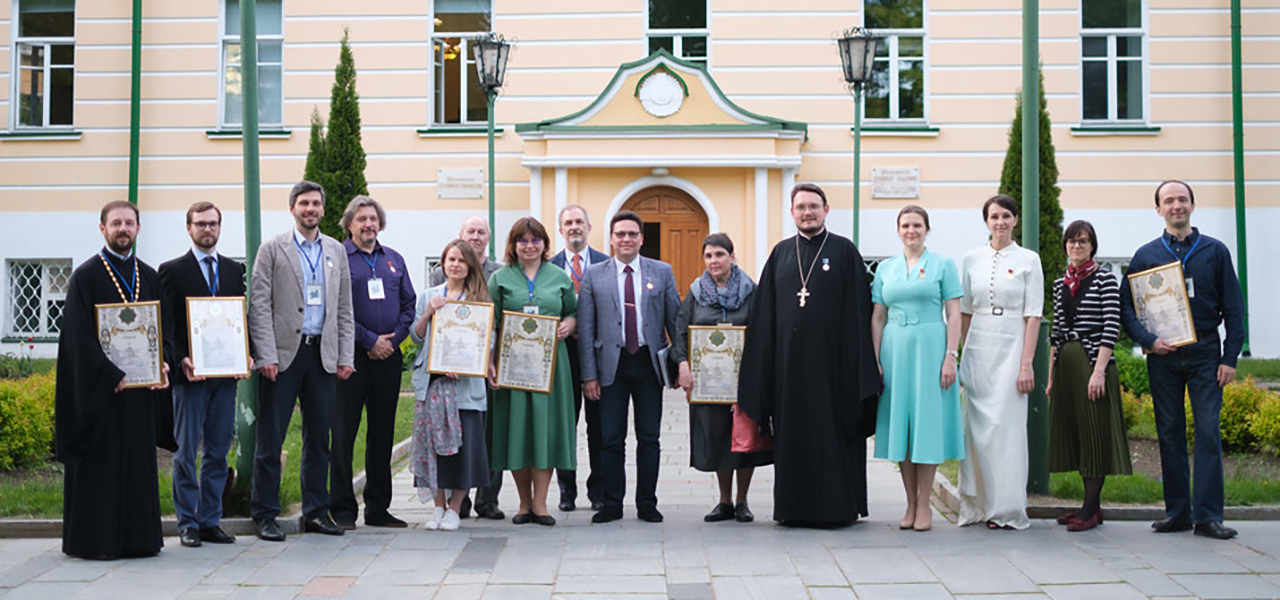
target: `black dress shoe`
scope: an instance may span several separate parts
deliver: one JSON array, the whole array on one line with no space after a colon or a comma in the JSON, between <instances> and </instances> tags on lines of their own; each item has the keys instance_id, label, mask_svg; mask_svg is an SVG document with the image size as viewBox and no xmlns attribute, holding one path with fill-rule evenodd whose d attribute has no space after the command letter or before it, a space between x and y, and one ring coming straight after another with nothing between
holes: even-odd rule
<instances>
[{"instance_id":1,"label":"black dress shoe","mask_svg":"<svg viewBox=\"0 0 1280 600\"><path fill-rule=\"evenodd\" d=\"M470 517L473 504L469 494L463 498L458 514L461 519L465 519Z\"/></svg>"},{"instance_id":2,"label":"black dress shoe","mask_svg":"<svg viewBox=\"0 0 1280 600\"><path fill-rule=\"evenodd\" d=\"M519 513L511 519L512 523L516 525L521 525L530 523L533 519L533 513Z\"/></svg>"},{"instance_id":3,"label":"black dress shoe","mask_svg":"<svg viewBox=\"0 0 1280 600\"><path fill-rule=\"evenodd\" d=\"M255 523L257 537L265 541L280 542L285 541L286 537L275 519L272 519Z\"/></svg>"},{"instance_id":4,"label":"black dress shoe","mask_svg":"<svg viewBox=\"0 0 1280 600\"><path fill-rule=\"evenodd\" d=\"M653 523L661 523L664 519L663 515L653 506L643 507L637 509L637 517L644 522Z\"/></svg>"},{"instance_id":5,"label":"black dress shoe","mask_svg":"<svg viewBox=\"0 0 1280 600\"><path fill-rule=\"evenodd\" d=\"M1192 529L1192 524L1189 519L1181 517L1167 517L1167 518L1153 522L1151 526L1157 533L1169 533L1187 531Z\"/></svg>"},{"instance_id":6,"label":"black dress shoe","mask_svg":"<svg viewBox=\"0 0 1280 600\"><path fill-rule=\"evenodd\" d=\"M1201 536L1222 540L1230 539L1236 536L1238 533L1234 528L1227 527L1220 522L1211 522L1207 523L1199 523L1194 526L1194 535Z\"/></svg>"},{"instance_id":7,"label":"black dress shoe","mask_svg":"<svg viewBox=\"0 0 1280 600\"><path fill-rule=\"evenodd\" d=\"M322 515L318 517L307 518L304 523L304 531L307 533L320 533L325 535L338 536L344 535L344 531L334 523L332 519L327 515Z\"/></svg>"},{"instance_id":8,"label":"black dress shoe","mask_svg":"<svg viewBox=\"0 0 1280 600\"><path fill-rule=\"evenodd\" d=\"M354 518L341 517L337 517L333 519L337 526L345 531L351 531L357 528ZM368 521L366 517L366 525Z\"/></svg>"},{"instance_id":9,"label":"black dress shoe","mask_svg":"<svg viewBox=\"0 0 1280 600\"><path fill-rule=\"evenodd\" d=\"M213 526L199 529L199 536L202 541L217 544L229 544L234 543L236 538L232 535L227 533L219 526Z\"/></svg>"},{"instance_id":10,"label":"black dress shoe","mask_svg":"<svg viewBox=\"0 0 1280 600\"><path fill-rule=\"evenodd\" d=\"M603 501L599 500L591 500L591 511L599 511L603 509L604 505Z\"/></svg>"},{"instance_id":11,"label":"black dress shoe","mask_svg":"<svg viewBox=\"0 0 1280 600\"><path fill-rule=\"evenodd\" d=\"M623 515L621 507L601 507L592 517L592 523L601 524L621 519Z\"/></svg>"},{"instance_id":12,"label":"black dress shoe","mask_svg":"<svg viewBox=\"0 0 1280 600\"><path fill-rule=\"evenodd\" d=\"M754 516L747 503L743 502L744 503L737 504L734 509L734 515L737 522L746 523L754 522Z\"/></svg>"},{"instance_id":13,"label":"black dress shoe","mask_svg":"<svg viewBox=\"0 0 1280 600\"><path fill-rule=\"evenodd\" d=\"M556 519L550 515L539 515L530 513L533 522L540 525L547 526L554 526L556 523Z\"/></svg>"},{"instance_id":14,"label":"black dress shoe","mask_svg":"<svg viewBox=\"0 0 1280 600\"><path fill-rule=\"evenodd\" d=\"M729 520L734 518L734 507L730 504L726 502L721 502L716 505L711 512L704 516L704 522L717 522Z\"/></svg>"},{"instance_id":15,"label":"black dress shoe","mask_svg":"<svg viewBox=\"0 0 1280 600\"><path fill-rule=\"evenodd\" d=\"M570 497L562 496L558 506L561 511L570 512L576 510L576 497Z\"/></svg>"},{"instance_id":16,"label":"black dress shoe","mask_svg":"<svg viewBox=\"0 0 1280 600\"><path fill-rule=\"evenodd\" d=\"M494 520L501 520L505 519L505 513L499 509L496 505L485 505L477 508L476 511L477 516L485 519Z\"/></svg>"},{"instance_id":17,"label":"black dress shoe","mask_svg":"<svg viewBox=\"0 0 1280 600\"><path fill-rule=\"evenodd\" d=\"M202 544L198 528L194 527L188 527L179 532L180 544L185 547L200 547Z\"/></svg>"},{"instance_id":18,"label":"black dress shoe","mask_svg":"<svg viewBox=\"0 0 1280 600\"><path fill-rule=\"evenodd\" d=\"M380 515L372 516L366 515L365 520L365 525L373 527L402 528L408 527L406 522L388 513L384 513ZM351 528L354 529L354 523ZM347 529L345 526L343 529Z\"/></svg>"}]
</instances>

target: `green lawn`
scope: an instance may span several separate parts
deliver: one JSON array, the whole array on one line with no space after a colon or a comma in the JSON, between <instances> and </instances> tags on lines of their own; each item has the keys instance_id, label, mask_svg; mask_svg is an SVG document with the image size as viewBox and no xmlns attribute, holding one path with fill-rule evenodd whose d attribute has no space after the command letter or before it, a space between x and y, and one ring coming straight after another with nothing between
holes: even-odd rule
<instances>
[{"instance_id":1,"label":"green lawn","mask_svg":"<svg viewBox=\"0 0 1280 600\"><path fill-rule=\"evenodd\" d=\"M61 464L49 463L39 467L13 473L0 473L0 517L15 518L60 518L62 512L63 488ZM301 460L301 415L294 414L284 446L288 453L281 485L281 505L287 508L301 501L299 475ZM402 396L398 404L394 439L403 440L411 435L414 404L411 396ZM173 515L171 470L162 469L158 471L161 512L166 515ZM362 422L353 454L353 472L360 472L364 466L365 434L366 423ZM233 452L227 459L234 466L235 457Z\"/></svg>"},{"instance_id":2,"label":"green lawn","mask_svg":"<svg viewBox=\"0 0 1280 600\"><path fill-rule=\"evenodd\" d=\"M1270 359L1240 358L1238 362L1236 377L1241 380L1250 375L1256 379L1262 381L1276 381L1280 380L1280 359Z\"/></svg>"}]
</instances>

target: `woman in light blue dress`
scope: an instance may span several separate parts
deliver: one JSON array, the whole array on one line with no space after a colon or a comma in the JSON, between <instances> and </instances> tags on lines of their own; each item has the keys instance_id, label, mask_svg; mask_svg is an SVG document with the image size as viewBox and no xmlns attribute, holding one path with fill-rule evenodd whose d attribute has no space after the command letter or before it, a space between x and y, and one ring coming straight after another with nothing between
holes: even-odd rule
<instances>
[{"instance_id":1,"label":"woman in light blue dress","mask_svg":"<svg viewBox=\"0 0 1280 600\"><path fill-rule=\"evenodd\" d=\"M931 529L932 515L929 499L938 463L964 457L963 424L956 375L956 360L960 329L960 298L963 293L958 271L952 260L927 250L923 244L929 229L928 213L921 207L908 205L898 213L898 234L903 243L903 252L880 263L873 284L872 340L881 368L885 388L879 400L874 456L899 462L908 505L899 528L926 531Z\"/></svg>"}]
</instances>

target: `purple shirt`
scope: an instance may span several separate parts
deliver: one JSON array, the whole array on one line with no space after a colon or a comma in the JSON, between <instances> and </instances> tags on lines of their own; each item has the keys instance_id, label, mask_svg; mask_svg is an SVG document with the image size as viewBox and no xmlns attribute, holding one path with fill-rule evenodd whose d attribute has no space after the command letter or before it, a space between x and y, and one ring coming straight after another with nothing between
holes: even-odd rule
<instances>
[{"instance_id":1,"label":"purple shirt","mask_svg":"<svg viewBox=\"0 0 1280 600\"><path fill-rule=\"evenodd\" d=\"M408 335L415 313L416 294L412 285L404 259L398 252L375 242L374 254L364 252L350 238L344 242L351 272L352 298L355 326L355 344L366 351L373 347L380 335L392 333L391 343L397 347ZM369 280L375 277L381 280L384 299L372 301L369 296Z\"/></svg>"}]
</instances>

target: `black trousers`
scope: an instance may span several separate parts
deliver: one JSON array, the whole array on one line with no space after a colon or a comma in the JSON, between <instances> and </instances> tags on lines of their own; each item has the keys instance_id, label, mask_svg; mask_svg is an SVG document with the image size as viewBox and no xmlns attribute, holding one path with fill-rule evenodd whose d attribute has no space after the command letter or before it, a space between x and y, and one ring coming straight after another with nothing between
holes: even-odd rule
<instances>
[{"instance_id":1,"label":"black trousers","mask_svg":"<svg viewBox=\"0 0 1280 600\"><path fill-rule=\"evenodd\" d=\"M587 431L588 453L590 472L586 483L588 499L593 502L603 501L598 467L601 454L601 432L599 402L587 402L585 406ZM564 340L569 358L575 410L575 424L581 419L584 406L582 390L581 369L578 340L575 335ZM562 495L567 499L575 499L577 494L576 470L557 469L557 477Z\"/></svg>"},{"instance_id":2,"label":"black trousers","mask_svg":"<svg viewBox=\"0 0 1280 600\"><path fill-rule=\"evenodd\" d=\"M662 385L654 369L647 346L642 348L634 355L621 353L614 382L610 385L602 387L599 405L602 429L602 447L601 466L603 501L606 507L621 509L626 489L625 462L625 448L629 407L633 407L634 413L633 423L636 440L636 480L635 503L638 508L651 508L657 505L656 491L660 460L660 437L662 406Z\"/></svg>"},{"instance_id":3,"label":"black trousers","mask_svg":"<svg viewBox=\"0 0 1280 600\"><path fill-rule=\"evenodd\" d=\"M365 453L366 484L363 493L366 520L386 516L392 497L391 451L394 443L394 428L401 380L402 356L398 348L388 359L370 360L365 351L357 349L355 357L355 373L347 380L338 382L336 403L332 421L332 444L330 471L330 515L338 523L354 523L359 512L353 489L353 450L364 411L368 416Z\"/></svg>"}]
</instances>

